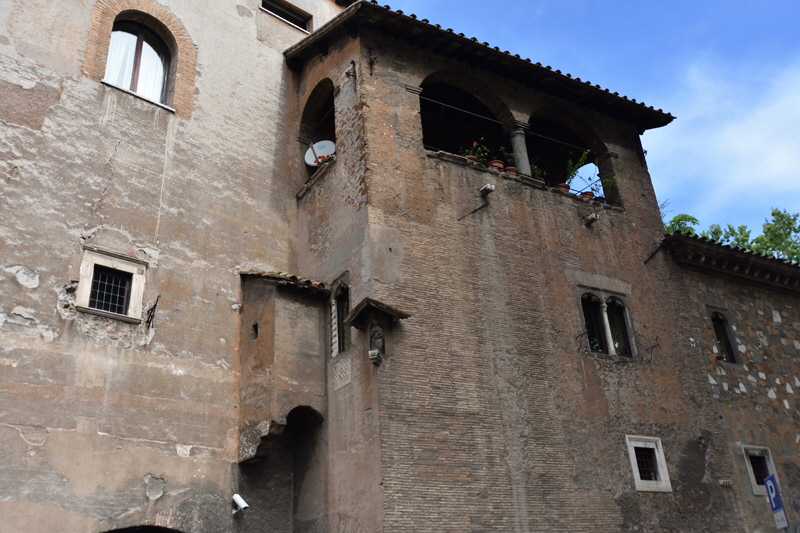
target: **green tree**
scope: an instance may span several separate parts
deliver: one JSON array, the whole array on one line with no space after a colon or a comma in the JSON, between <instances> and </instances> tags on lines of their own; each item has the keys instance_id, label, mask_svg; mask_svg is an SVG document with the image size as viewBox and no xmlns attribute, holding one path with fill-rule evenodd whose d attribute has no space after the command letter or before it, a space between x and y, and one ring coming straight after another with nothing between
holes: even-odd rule
<instances>
[{"instance_id":1,"label":"green tree","mask_svg":"<svg viewBox=\"0 0 800 533\"><path fill-rule=\"evenodd\" d=\"M665 223L665 230L667 233L678 232L687 232L693 235L697 234L694 226L699 225L699 220L691 215L685 214L677 214L670 221Z\"/></svg>"},{"instance_id":2,"label":"green tree","mask_svg":"<svg viewBox=\"0 0 800 533\"><path fill-rule=\"evenodd\" d=\"M778 258L796 261L800 261L800 213L789 214L786 210L772 209L772 220L765 220L762 230L762 234L754 238L752 242L752 250L764 254L772 255Z\"/></svg>"},{"instance_id":3,"label":"green tree","mask_svg":"<svg viewBox=\"0 0 800 533\"><path fill-rule=\"evenodd\" d=\"M728 223L724 229L718 224L711 224L707 230L700 233L701 237L709 238L724 244L729 244L738 247L748 249L753 249L753 242L750 237L751 232L746 225L740 225L737 228Z\"/></svg>"},{"instance_id":4,"label":"green tree","mask_svg":"<svg viewBox=\"0 0 800 533\"><path fill-rule=\"evenodd\" d=\"M778 258L800 262L800 213L790 213L785 210L773 208L771 212L771 219L765 219L761 234L751 239L751 231L745 224L735 227L729 223L724 227L718 224L711 224L708 229L700 232L700 236L714 240L723 244L727 244ZM665 231L669 233L678 231L696 234L695 226L699 224L699 220L689 214L678 214L665 223ZM663 214L667 202L660 206Z\"/></svg>"}]
</instances>

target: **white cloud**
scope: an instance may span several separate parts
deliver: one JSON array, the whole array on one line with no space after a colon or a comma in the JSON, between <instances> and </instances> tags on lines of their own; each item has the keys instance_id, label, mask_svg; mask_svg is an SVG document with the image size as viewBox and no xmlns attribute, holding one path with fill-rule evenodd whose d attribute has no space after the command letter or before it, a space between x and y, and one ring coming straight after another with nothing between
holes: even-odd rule
<instances>
[{"instance_id":1,"label":"white cloud","mask_svg":"<svg viewBox=\"0 0 800 533\"><path fill-rule=\"evenodd\" d=\"M666 98L665 107L679 117L674 123L662 129L646 133L642 140L649 151L648 163L660 200L670 198L673 214L687 212L699 218L703 227L713 223L747 224L756 234L773 206L800 212L800 202L796 199L800 191L800 59L778 71L761 71L743 66L732 69L700 62L688 68L683 79L676 83L676 92Z\"/></svg>"}]
</instances>

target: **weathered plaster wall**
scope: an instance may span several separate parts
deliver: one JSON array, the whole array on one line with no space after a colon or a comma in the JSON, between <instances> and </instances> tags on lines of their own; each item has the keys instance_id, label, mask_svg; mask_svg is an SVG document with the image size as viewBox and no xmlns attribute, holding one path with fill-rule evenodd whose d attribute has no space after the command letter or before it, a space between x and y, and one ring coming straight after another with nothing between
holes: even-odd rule
<instances>
[{"instance_id":1,"label":"weathered plaster wall","mask_svg":"<svg viewBox=\"0 0 800 533\"><path fill-rule=\"evenodd\" d=\"M719 415L724 424L727 450L735 465L732 475L733 486L742 502L742 520L748 531L768 531L775 527L770 508L764 496L754 495L746 468L742 445L769 447L772 455L789 524L796 523L800 515L800 462L798 455L800 408L797 395L800 388L800 304L796 294L789 294L726 277L685 269L683 275L689 304L687 338L697 359L702 362L706 386L716 399ZM737 360L736 364L719 361L715 335L710 317L713 311L722 311L731 323L733 346Z\"/></svg>"},{"instance_id":2,"label":"weathered plaster wall","mask_svg":"<svg viewBox=\"0 0 800 533\"><path fill-rule=\"evenodd\" d=\"M62 530L93 531L150 523L187 531L227 531L231 527L230 498L236 476L231 464L237 460L238 345L240 284L237 265L284 271L293 270L296 201L282 163L290 144L285 137L296 121L288 102L292 82L281 51L306 35L259 9L258 0L224 3L171 0L159 2L185 29L197 54L191 116L179 115L86 77L83 69L92 21L93 1L48 2L15 0L0 4L0 283L0 470L4 531L33 531L46 526L46 515ZM148 261L143 310L151 309L159 297L152 327L80 313L73 307L83 244L95 244ZM308 0L301 3L319 25L341 10L333 2Z\"/></svg>"}]
</instances>

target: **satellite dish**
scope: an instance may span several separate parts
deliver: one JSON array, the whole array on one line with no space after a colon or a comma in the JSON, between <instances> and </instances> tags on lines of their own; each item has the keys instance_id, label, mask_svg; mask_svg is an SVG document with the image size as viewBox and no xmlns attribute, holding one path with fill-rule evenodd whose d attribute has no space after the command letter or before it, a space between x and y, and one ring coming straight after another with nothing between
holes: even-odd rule
<instances>
[{"instance_id":1,"label":"satellite dish","mask_svg":"<svg viewBox=\"0 0 800 533\"><path fill-rule=\"evenodd\" d=\"M318 161L319 158L329 157L334 154L336 149L335 144L333 141L324 140L313 144L305 153L304 160L307 165L314 167L319 166Z\"/></svg>"}]
</instances>

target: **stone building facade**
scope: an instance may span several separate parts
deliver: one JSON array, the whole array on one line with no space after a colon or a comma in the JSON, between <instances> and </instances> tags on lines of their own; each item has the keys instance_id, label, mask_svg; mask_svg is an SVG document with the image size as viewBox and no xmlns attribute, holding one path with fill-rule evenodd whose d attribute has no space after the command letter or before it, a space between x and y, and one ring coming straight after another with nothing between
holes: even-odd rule
<instances>
[{"instance_id":1,"label":"stone building facade","mask_svg":"<svg viewBox=\"0 0 800 533\"><path fill-rule=\"evenodd\" d=\"M214 3L185 0L73 0L60 4L13 0L0 7L0 443L0 531L362 532L389 531L771 531L775 525L764 493L763 474L776 474L791 526L800 521L799 334L800 267L685 235L665 236L639 136L646 130L667 125L674 117L608 90L374 3L344 0L242 0ZM580 157L597 168L593 199L557 187ZM334 140L336 156L316 167L303 162L309 145ZM481 146L506 159L493 168L458 155L461 147ZM240 512L234 494L250 505Z\"/></svg>"}]
</instances>

